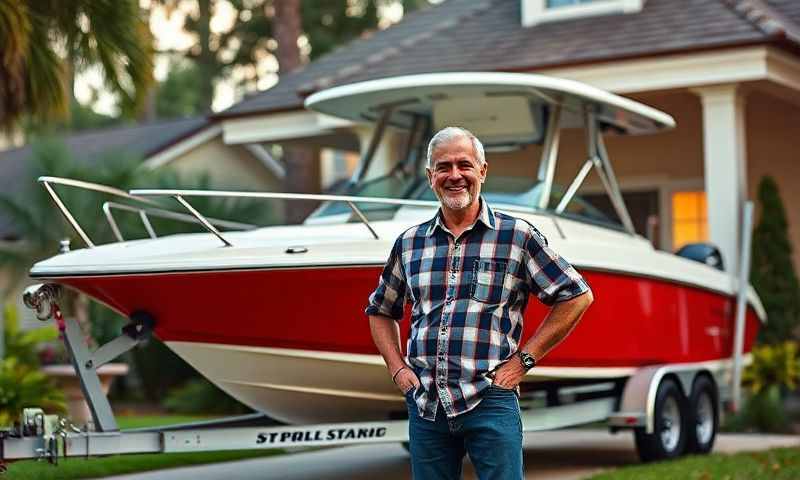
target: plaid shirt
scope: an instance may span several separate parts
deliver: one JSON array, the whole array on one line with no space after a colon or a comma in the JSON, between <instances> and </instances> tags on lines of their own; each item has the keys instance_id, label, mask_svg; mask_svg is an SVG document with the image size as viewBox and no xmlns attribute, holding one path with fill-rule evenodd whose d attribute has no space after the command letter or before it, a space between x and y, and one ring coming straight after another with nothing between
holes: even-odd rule
<instances>
[{"instance_id":1,"label":"plaid shirt","mask_svg":"<svg viewBox=\"0 0 800 480\"><path fill-rule=\"evenodd\" d=\"M422 386L413 393L420 416L433 422L440 400L448 417L453 417L475 408L493 381L487 375L514 355L519 347L523 328L523 314L531 293L548 306L581 295L590 288L570 264L547 246L546 240L532 225L521 219L494 212L481 197L481 209L478 220L457 238L443 224L440 212L432 219L401 234L395 243L365 313L401 320L405 301L412 303L410 336L408 341L406 362L419 377Z\"/></svg>"}]
</instances>

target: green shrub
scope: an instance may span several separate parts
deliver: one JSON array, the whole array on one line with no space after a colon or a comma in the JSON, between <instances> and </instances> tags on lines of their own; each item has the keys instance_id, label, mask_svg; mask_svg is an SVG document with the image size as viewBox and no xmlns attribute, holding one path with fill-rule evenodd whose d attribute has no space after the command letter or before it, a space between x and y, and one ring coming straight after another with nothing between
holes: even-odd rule
<instances>
[{"instance_id":1,"label":"green shrub","mask_svg":"<svg viewBox=\"0 0 800 480\"><path fill-rule=\"evenodd\" d=\"M779 194L777 183L772 177L766 176L761 181L758 188L758 202L760 209L760 218L753 234L751 283L759 295L767 314L768 322L759 331L759 342L776 343L792 338L797 338L797 328L800 321L800 284L792 263L792 247L789 238L789 226L785 209Z\"/></svg>"},{"instance_id":2,"label":"green shrub","mask_svg":"<svg viewBox=\"0 0 800 480\"><path fill-rule=\"evenodd\" d=\"M17 310L11 306L6 306L4 315L6 356L0 363L0 427L12 425L18 418L24 408L36 406L42 408L49 413L65 413L65 404L63 394L47 376L39 370L40 365L37 355L37 348L40 343L54 340L58 335L56 330L51 328L43 328L26 331L19 330Z\"/></svg>"},{"instance_id":3,"label":"green shrub","mask_svg":"<svg viewBox=\"0 0 800 480\"><path fill-rule=\"evenodd\" d=\"M730 431L784 433L792 433L789 419L783 407L783 400L780 388L776 385L772 385L761 390L757 393L752 393L744 399L742 407L740 411L726 419L725 430Z\"/></svg>"},{"instance_id":4,"label":"green shrub","mask_svg":"<svg viewBox=\"0 0 800 480\"><path fill-rule=\"evenodd\" d=\"M792 390L796 388L798 380L800 380L800 358L798 358L798 343L791 341L772 345L755 346L751 351L753 360L743 373L742 379L744 384L748 386L753 393L757 394L769 387L776 386L780 389Z\"/></svg>"},{"instance_id":5,"label":"green shrub","mask_svg":"<svg viewBox=\"0 0 800 480\"><path fill-rule=\"evenodd\" d=\"M39 407L43 409L49 414L65 414L65 402L63 394L52 382L47 376L36 367L22 363L13 357L8 357L0 362L0 427L12 425L22 412L22 408Z\"/></svg>"},{"instance_id":6,"label":"green shrub","mask_svg":"<svg viewBox=\"0 0 800 480\"><path fill-rule=\"evenodd\" d=\"M787 341L780 344L757 346L752 349L753 362L743 372L742 380L750 395L744 399L742 410L726 421L726 429L741 431L755 431L781 433L791 432L790 422L783 406L786 391L795 389L800 378L800 362L797 342Z\"/></svg>"},{"instance_id":7,"label":"green shrub","mask_svg":"<svg viewBox=\"0 0 800 480\"><path fill-rule=\"evenodd\" d=\"M45 327L22 331L19 327L19 323L18 310L10 303L4 307L4 337L5 341L4 356L16 358L20 363L38 367L39 363L37 348L43 343L52 342L58 339L58 330L52 325Z\"/></svg>"}]
</instances>

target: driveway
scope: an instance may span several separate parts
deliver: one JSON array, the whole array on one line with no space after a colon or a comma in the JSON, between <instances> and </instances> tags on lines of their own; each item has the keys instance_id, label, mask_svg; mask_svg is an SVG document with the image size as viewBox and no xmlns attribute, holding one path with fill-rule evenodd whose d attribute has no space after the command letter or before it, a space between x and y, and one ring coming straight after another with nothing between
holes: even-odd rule
<instances>
[{"instance_id":1,"label":"driveway","mask_svg":"<svg viewBox=\"0 0 800 480\"><path fill-rule=\"evenodd\" d=\"M296 480L312 478L322 480L397 480L410 478L409 458L407 452L398 444L379 444L331 448L309 451L300 451L285 455L267 458L114 477L108 477L114 480L174 480L190 478L196 480L227 478L262 480L267 479ZM604 430L564 430L560 431L525 433L525 449L524 456L526 479L578 480L607 469L638 463L631 432L623 432L613 435ZM789 446L800 447L799 436L726 434L718 436L714 452L730 452L764 450L774 447ZM465 460L464 479L477 479L469 461Z\"/></svg>"}]
</instances>

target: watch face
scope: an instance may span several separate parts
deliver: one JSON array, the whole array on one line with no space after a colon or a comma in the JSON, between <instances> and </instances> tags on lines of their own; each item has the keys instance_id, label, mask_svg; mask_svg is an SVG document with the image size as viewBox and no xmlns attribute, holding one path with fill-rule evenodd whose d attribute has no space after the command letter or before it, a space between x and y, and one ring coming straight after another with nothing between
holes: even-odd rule
<instances>
[{"instance_id":1,"label":"watch face","mask_svg":"<svg viewBox=\"0 0 800 480\"><path fill-rule=\"evenodd\" d=\"M530 369L534 367L535 365L535 361L533 357L531 355L527 354L521 354L520 357L521 360L523 365L526 369Z\"/></svg>"},{"instance_id":2,"label":"watch face","mask_svg":"<svg viewBox=\"0 0 800 480\"><path fill-rule=\"evenodd\" d=\"M533 361L530 357L526 357L525 359L524 357L524 363L527 368L531 368L534 366L534 362Z\"/></svg>"}]
</instances>

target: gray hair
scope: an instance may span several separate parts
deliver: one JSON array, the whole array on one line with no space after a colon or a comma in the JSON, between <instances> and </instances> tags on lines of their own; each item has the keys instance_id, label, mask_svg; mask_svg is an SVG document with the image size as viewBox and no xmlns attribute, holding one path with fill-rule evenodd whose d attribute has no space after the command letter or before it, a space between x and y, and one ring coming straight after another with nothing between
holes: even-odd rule
<instances>
[{"instance_id":1,"label":"gray hair","mask_svg":"<svg viewBox=\"0 0 800 480\"><path fill-rule=\"evenodd\" d=\"M465 137L469 139L473 146L474 153L480 165L486 164L484 149L483 145L477 137L468 130L460 127L454 127L450 126L442 129L433 136L429 143L427 151L427 167L431 169L432 161L432 152L443 143L447 143L457 138Z\"/></svg>"}]
</instances>

